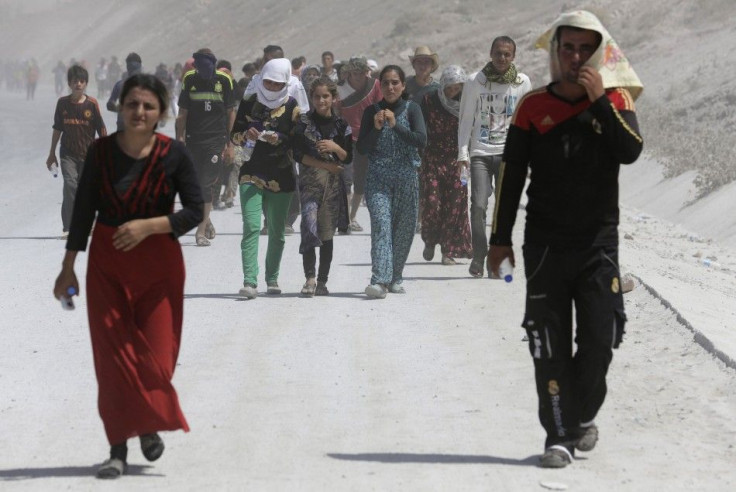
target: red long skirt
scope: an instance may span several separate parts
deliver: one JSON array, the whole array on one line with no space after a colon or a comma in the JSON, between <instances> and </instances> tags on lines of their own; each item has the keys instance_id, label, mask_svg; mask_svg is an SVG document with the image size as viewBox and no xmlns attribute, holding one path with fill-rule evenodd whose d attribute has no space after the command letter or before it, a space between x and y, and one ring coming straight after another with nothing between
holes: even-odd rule
<instances>
[{"instance_id":1,"label":"red long skirt","mask_svg":"<svg viewBox=\"0 0 736 492\"><path fill-rule=\"evenodd\" d=\"M110 445L121 443L129 438L158 431L182 429L187 432L189 428L179 404L177 394L171 382L174 373L180 345L183 314L183 300L185 271L181 248L177 240L166 234L151 235L129 252L117 251L111 243L116 228L97 223L95 227L90 247L86 285L88 314L96 375L99 388L98 402L99 410Z\"/></svg>"}]
</instances>

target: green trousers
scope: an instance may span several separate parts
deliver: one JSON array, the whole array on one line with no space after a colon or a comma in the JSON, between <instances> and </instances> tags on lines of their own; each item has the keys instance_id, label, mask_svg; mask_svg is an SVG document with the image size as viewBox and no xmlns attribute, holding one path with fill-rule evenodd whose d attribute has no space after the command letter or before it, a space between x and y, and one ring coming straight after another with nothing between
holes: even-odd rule
<instances>
[{"instance_id":1,"label":"green trousers","mask_svg":"<svg viewBox=\"0 0 736 492\"><path fill-rule=\"evenodd\" d=\"M268 244L265 262L265 278L266 282L278 280L281 259L285 243L285 236L284 231L286 218L289 210L292 193L281 192L275 193L267 190L261 189L254 185L246 183L240 185L240 197L243 225L243 234L241 242L241 253L244 284L256 285L259 271L258 264L258 252L262 213L265 207L268 232Z\"/></svg>"}]
</instances>

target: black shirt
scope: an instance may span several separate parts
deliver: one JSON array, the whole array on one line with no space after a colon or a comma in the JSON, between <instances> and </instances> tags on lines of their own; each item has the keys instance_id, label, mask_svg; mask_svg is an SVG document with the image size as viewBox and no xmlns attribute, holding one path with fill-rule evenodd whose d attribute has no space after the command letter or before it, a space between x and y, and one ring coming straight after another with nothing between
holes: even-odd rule
<instances>
[{"instance_id":1,"label":"black shirt","mask_svg":"<svg viewBox=\"0 0 736 492\"><path fill-rule=\"evenodd\" d=\"M235 106L237 102L233 96L233 82L229 75L221 71L216 71L212 79L207 80L200 77L196 70L191 70L184 75L178 105L187 111L186 128L186 143L196 144L223 143L227 140L228 111Z\"/></svg>"},{"instance_id":2,"label":"black shirt","mask_svg":"<svg viewBox=\"0 0 736 492\"><path fill-rule=\"evenodd\" d=\"M142 160L134 159L123 152L117 144L116 134L99 139L92 144L88 152L76 195L74 209L66 249L73 251L84 251L95 217L102 224L117 227L131 220L163 216L168 216L175 238L182 235L196 226L203 219L203 200L199 183L191 157L183 144L161 134L156 134L156 142L149 156ZM174 200L178 192L183 208L174 213Z\"/></svg>"}]
</instances>

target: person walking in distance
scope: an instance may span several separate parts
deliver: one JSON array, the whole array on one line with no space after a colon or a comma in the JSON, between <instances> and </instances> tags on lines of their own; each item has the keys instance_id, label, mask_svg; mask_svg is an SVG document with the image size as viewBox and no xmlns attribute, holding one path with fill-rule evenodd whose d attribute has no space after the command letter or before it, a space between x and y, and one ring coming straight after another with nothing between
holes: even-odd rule
<instances>
[{"instance_id":1,"label":"person walking in distance","mask_svg":"<svg viewBox=\"0 0 736 492\"><path fill-rule=\"evenodd\" d=\"M165 86L152 75L137 74L127 79L121 91L121 109L125 129L95 141L88 151L78 190L61 272L56 280L53 291L56 298L67 295L68 289L81 290L73 268L78 252L86 250L88 238L94 222L86 276L87 311L98 387L98 406L110 448L109 458L97 470L97 477L104 479L118 478L127 471L128 439L139 437L142 453L149 462L160 459L165 445L158 431L189 430L172 383L181 340L185 272L181 248L177 239L201 221L203 204L194 166L184 145L155 131L159 122L166 114L168 96ZM174 213L174 202L178 193L182 208Z\"/></svg>"},{"instance_id":2,"label":"person walking in distance","mask_svg":"<svg viewBox=\"0 0 736 492\"><path fill-rule=\"evenodd\" d=\"M332 106L337 97L337 86L328 75L323 75L308 85L312 109L300 118L295 130L294 143L294 158L299 164L299 182L301 205L301 242L299 250L303 257L303 264L306 281L300 293L308 297L328 294L327 283L333 255L333 237L339 223L347 224L347 198L340 179L345 164L352 161L352 138L350 126L333 112ZM316 255L315 250L318 246L320 250L319 272L316 269Z\"/></svg>"},{"instance_id":3,"label":"person walking in distance","mask_svg":"<svg viewBox=\"0 0 736 492\"><path fill-rule=\"evenodd\" d=\"M84 162L88 148L95 138L95 134L101 137L107 135L107 131L101 115L99 105L96 99L86 95L86 90L89 76L87 70L77 64L68 69L67 79L71 94L60 98L57 103L54 118L51 147L46 163L47 168L51 170L53 166L59 166L56 156L56 147L61 139L60 153L61 171L63 179L63 197L61 211L63 231L63 239L67 236L71 222L75 198L80 177L84 168Z\"/></svg>"},{"instance_id":4,"label":"person walking in distance","mask_svg":"<svg viewBox=\"0 0 736 492\"><path fill-rule=\"evenodd\" d=\"M378 102L383 98L379 81L370 76L370 70L364 57L351 57L347 63L341 68L341 73L346 73L346 80L342 85L338 85L339 100L337 106L339 113L351 126L354 143L356 143L360 132L362 117L366 108ZM349 216L350 222L348 231L359 232L363 230L362 226L356 220L357 213L365 192L366 174L368 166L368 159L366 155L359 153L353 153L353 164L346 171L345 181L348 188L352 187Z\"/></svg>"},{"instance_id":5,"label":"person walking in distance","mask_svg":"<svg viewBox=\"0 0 736 492\"><path fill-rule=\"evenodd\" d=\"M513 62L516 52L516 43L509 36L499 36L492 41L490 53L491 61L470 81L465 84L460 104L458 134L458 165L470 167L471 206L471 231L473 251L473 259L469 267L470 276L479 278L483 276L487 244L486 223L488 204L494 185L498 185L500 164L507 132L516 104L522 96L531 90L531 82L525 74L518 72Z\"/></svg>"},{"instance_id":6,"label":"person walking in distance","mask_svg":"<svg viewBox=\"0 0 736 492\"><path fill-rule=\"evenodd\" d=\"M422 165L419 170L420 196L419 214L421 225L421 237L425 244L423 256L426 261L430 261L434 258L436 246L440 246L442 256L440 261L444 265L455 265L455 258L470 258L472 254L470 231L468 219L468 206L467 183L461 183L460 168L457 163L457 132L460 97L467 77L463 69L456 65L450 65L443 70L440 80L440 86L436 91L426 94L421 105L427 130L427 145L422 157Z\"/></svg>"},{"instance_id":7,"label":"person walking in distance","mask_svg":"<svg viewBox=\"0 0 736 492\"><path fill-rule=\"evenodd\" d=\"M419 189L417 170L421 163L420 153L426 145L427 140L425 124L420 107L409 99L405 91L405 75L402 69L395 65L388 65L381 70L379 78L383 100L367 108L363 115L360 134L357 144L357 151L368 156L370 162L366 178L366 201L371 219L371 251L372 271L371 282L364 291L368 297L380 299L385 298L387 293L404 294L403 271L412 243L417 220L418 198Z\"/></svg>"},{"instance_id":8,"label":"person walking in distance","mask_svg":"<svg viewBox=\"0 0 736 492\"><path fill-rule=\"evenodd\" d=\"M626 321L618 262L618 175L620 165L637 161L643 146L633 102L643 87L621 50L597 18L586 10L562 14L537 44L549 50L552 83L527 95L519 102L506 140L487 265L495 275L505 258L515 264L511 238L522 190L530 170L523 251L526 280L526 310L522 326L526 329L535 372L539 419L546 433L541 467L563 468L572 462L575 451L592 451L598 439L598 428L594 421L606 397L606 376L614 350L622 341ZM616 53L616 60L607 59L610 53ZM576 327L573 331L573 309Z\"/></svg>"},{"instance_id":9,"label":"person walking in distance","mask_svg":"<svg viewBox=\"0 0 736 492\"><path fill-rule=\"evenodd\" d=\"M215 193L224 159L231 163L234 153L232 144L228 138L235 118L234 108L237 102L232 99L233 87L232 78L224 71L216 70L216 57L211 50L204 48L194 53L194 69L187 72L184 77L178 103L179 111L176 121L176 138L185 142L193 157L202 188L202 193L205 204L203 221L199 225L195 234L196 246L209 246L217 233L210 219L214 199L219 198L219 188Z\"/></svg>"}]
</instances>

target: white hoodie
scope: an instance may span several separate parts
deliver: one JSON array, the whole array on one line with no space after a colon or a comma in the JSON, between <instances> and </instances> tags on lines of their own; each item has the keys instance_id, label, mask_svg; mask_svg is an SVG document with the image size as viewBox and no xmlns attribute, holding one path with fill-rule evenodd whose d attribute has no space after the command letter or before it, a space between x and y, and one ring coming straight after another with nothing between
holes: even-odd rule
<instances>
[{"instance_id":1,"label":"white hoodie","mask_svg":"<svg viewBox=\"0 0 736 492\"><path fill-rule=\"evenodd\" d=\"M469 161L470 157L499 155L503 153L507 133L516 105L523 95L531 90L531 82L525 74L519 72L518 76L521 80L521 84L517 85L492 83L490 90L486 85L486 77L481 70L475 77L464 85L460 105L458 135L458 161Z\"/></svg>"}]
</instances>

